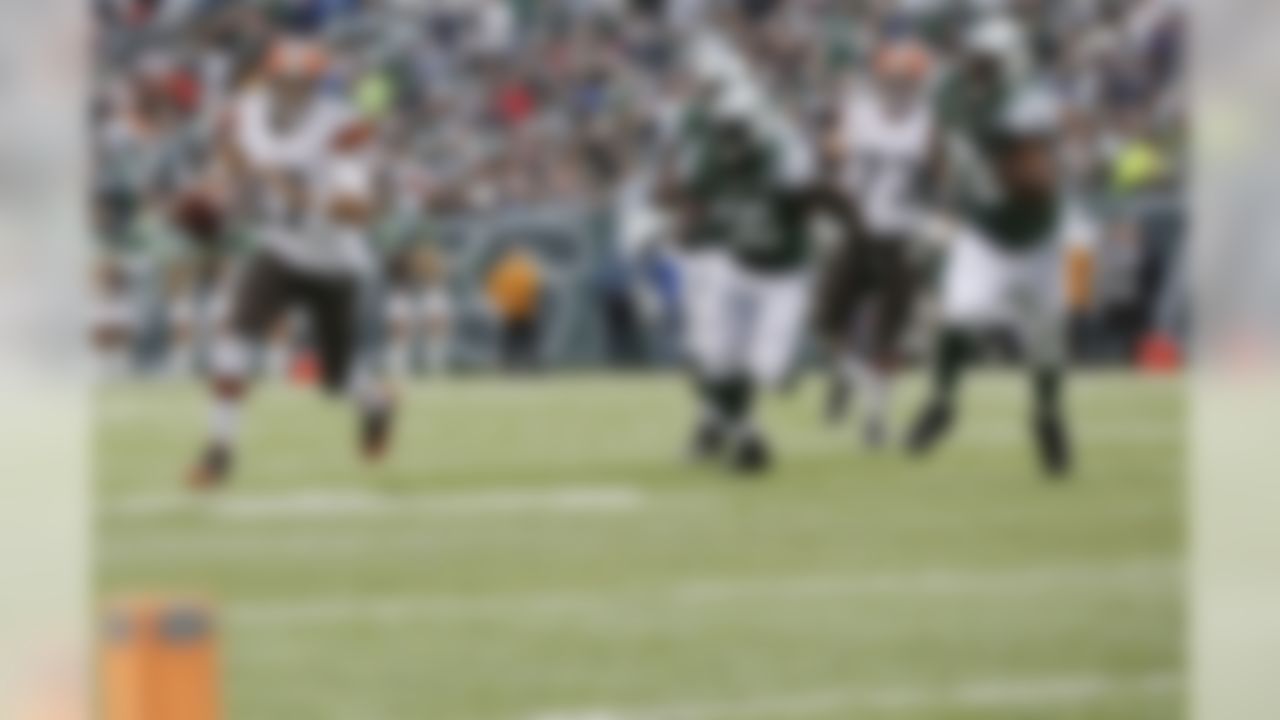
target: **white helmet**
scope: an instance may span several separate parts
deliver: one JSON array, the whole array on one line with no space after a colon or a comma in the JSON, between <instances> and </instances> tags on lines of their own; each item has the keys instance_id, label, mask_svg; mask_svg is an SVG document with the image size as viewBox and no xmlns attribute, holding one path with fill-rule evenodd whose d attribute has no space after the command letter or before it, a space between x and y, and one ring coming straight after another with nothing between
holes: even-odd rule
<instances>
[{"instance_id":1,"label":"white helmet","mask_svg":"<svg viewBox=\"0 0 1280 720\"><path fill-rule=\"evenodd\" d=\"M698 83L708 90L709 112L719 120L751 122L767 110L768 106L762 90L754 77L747 61L737 49L724 37L712 32L698 37L693 47L691 57L691 74Z\"/></svg>"},{"instance_id":2,"label":"white helmet","mask_svg":"<svg viewBox=\"0 0 1280 720\"><path fill-rule=\"evenodd\" d=\"M1005 81L1016 81L1031 73L1031 56L1028 41L1022 28L1017 22L1005 15L995 14L978 21L970 30L965 39L965 50L970 54L991 59L998 65Z\"/></svg>"},{"instance_id":3,"label":"white helmet","mask_svg":"<svg viewBox=\"0 0 1280 720\"><path fill-rule=\"evenodd\" d=\"M695 38L690 53L690 69L692 77L699 83L721 89L749 78L750 74L747 62L728 40L716 33L706 33Z\"/></svg>"}]
</instances>

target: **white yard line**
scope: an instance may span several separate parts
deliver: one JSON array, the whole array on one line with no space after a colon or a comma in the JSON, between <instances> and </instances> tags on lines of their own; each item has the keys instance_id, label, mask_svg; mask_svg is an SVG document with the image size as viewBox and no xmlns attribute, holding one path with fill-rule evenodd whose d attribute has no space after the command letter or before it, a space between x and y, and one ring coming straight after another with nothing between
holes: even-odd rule
<instances>
[{"instance_id":1,"label":"white yard line","mask_svg":"<svg viewBox=\"0 0 1280 720\"><path fill-rule=\"evenodd\" d=\"M945 570L874 574L779 576L683 581L658 586L616 590L576 590L460 594L324 596L235 603L230 606L227 617L233 624L268 629L286 629L297 626L397 623L442 617L542 617L547 615L600 616L615 622L629 606L714 606L757 600L763 601L844 598L874 595L929 597L981 596L1108 589L1160 590L1172 586L1181 575L1175 559L1151 558L1109 565L1076 565L1030 569L996 570Z\"/></svg>"},{"instance_id":2,"label":"white yard line","mask_svg":"<svg viewBox=\"0 0 1280 720\"><path fill-rule=\"evenodd\" d=\"M1188 431L1180 426L1161 423L1110 423L1080 424L1073 428L1080 443L1113 446L1134 445L1177 445L1189 439ZM961 423L957 428L956 442L961 443L967 441L986 444L1031 443L1029 429L1016 423L980 425L972 428L965 428Z\"/></svg>"},{"instance_id":3,"label":"white yard line","mask_svg":"<svg viewBox=\"0 0 1280 720\"><path fill-rule=\"evenodd\" d=\"M1131 694L1166 696L1178 692L1181 678L1173 673L1151 673L1134 677L1110 677L1103 675L1061 675L1021 678L990 678L936 686L914 685L865 689L843 688L798 695L760 697L741 701L676 704L643 708L593 709L545 712L527 716L526 720L727 720L763 717L800 717L857 710L898 711L916 711L938 708L969 710L1008 710L1013 709L1042 710L1050 707L1076 704Z\"/></svg>"},{"instance_id":4,"label":"white yard line","mask_svg":"<svg viewBox=\"0 0 1280 720\"><path fill-rule=\"evenodd\" d=\"M275 494L204 496L171 493L133 496L107 501L103 507L108 516L150 517L189 513L206 514L220 518L250 520L412 514L474 515L528 513L624 513L643 509L648 497L637 488L626 486L590 486L565 488L397 495L384 493L353 491L301 491Z\"/></svg>"},{"instance_id":5,"label":"white yard line","mask_svg":"<svg viewBox=\"0 0 1280 720\"><path fill-rule=\"evenodd\" d=\"M372 553L426 553L450 547L430 532L396 534L366 533L336 533L327 525L319 525L312 532L294 528L285 533L270 532L233 533L220 526L204 533L173 533L167 526L147 534L109 537L98 550L98 563L176 563L186 565L193 563L228 562L239 568L261 563L271 564L321 558L347 560L349 556L365 557Z\"/></svg>"}]
</instances>

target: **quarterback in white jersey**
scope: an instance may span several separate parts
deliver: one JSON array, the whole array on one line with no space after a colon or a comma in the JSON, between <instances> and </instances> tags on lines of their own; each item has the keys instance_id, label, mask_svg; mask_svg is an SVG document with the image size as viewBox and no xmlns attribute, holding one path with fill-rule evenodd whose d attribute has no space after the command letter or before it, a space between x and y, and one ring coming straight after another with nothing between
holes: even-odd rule
<instances>
[{"instance_id":1,"label":"quarterback in white jersey","mask_svg":"<svg viewBox=\"0 0 1280 720\"><path fill-rule=\"evenodd\" d=\"M228 199L235 211L248 218L259 246L234 288L229 321L215 344L211 363L214 399L209 442L192 474L192 485L203 489L223 482L229 473L252 354L284 315L295 310L305 317L320 358L324 387L332 393L350 394L360 412L362 448L370 459L380 456L388 440L392 413L390 394L357 366L356 321L360 276L372 267L365 231L373 211L373 181L369 146L371 128L353 115L342 102L326 95L319 87L328 60L323 48L309 41L285 40L273 47L261 82L249 87L235 102L225 129L222 149L234 196Z\"/></svg>"},{"instance_id":2,"label":"quarterback in white jersey","mask_svg":"<svg viewBox=\"0 0 1280 720\"><path fill-rule=\"evenodd\" d=\"M266 87L255 87L243 94L234 106L230 124L232 151L238 153L244 176L251 181L243 187L254 195L246 199L257 214L259 239L265 251L293 269L315 275L337 276L358 274L370 268L369 252L363 229L358 223L343 223L324 211L336 197L370 197L373 189L369 159L350 142L344 147L344 136L359 131L350 109L341 101L316 92L308 99L290 100ZM281 66L286 73L291 66Z\"/></svg>"},{"instance_id":3,"label":"quarterback in white jersey","mask_svg":"<svg viewBox=\"0 0 1280 720\"><path fill-rule=\"evenodd\" d=\"M843 98L833 139L828 148L830 164L836 168L838 184L860 216L860 232L847 234L826 268L819 308L819 328L833 357L834 379L827 410L832 421L842 419L854 388L865 402L864 437L869 445L878 446L886 440L890 372L896 363L901 336L910 320L918 283L913 244L917 241L920 195L936 170L940 141L929 91L932 61L929 51L918 41L906 39L888 41L877 54L872 81L851 91Z\"/></svg>"}]
</instances>

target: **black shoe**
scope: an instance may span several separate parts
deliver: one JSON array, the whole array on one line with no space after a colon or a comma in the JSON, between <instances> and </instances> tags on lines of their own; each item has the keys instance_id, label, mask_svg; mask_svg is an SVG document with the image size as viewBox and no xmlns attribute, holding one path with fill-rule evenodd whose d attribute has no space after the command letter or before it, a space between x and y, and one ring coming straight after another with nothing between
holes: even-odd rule
<instances>
[{"instance_id":1,"label":"black shoe","mask_svg":"<svg viewBox=\"0 0 1280 720\"><path fill-rule=\"evenodd\" d=\"M917 419L908 437L907 449L912 455L921 456L928 454L948 433L952 426L954 413L950 403L932 402Z\"/></svg>"},{"instance_id":2,"label":"black shoe","mask_svg":"<svg viewBox=\"0 0 1280 720\"><path fill-rule=\"evenodd\" d=\"M751 434L743 439L734 450L730 465L732 470L745 477L759 476L769 471L772 466L772 453L767 442L764 438L756 434Z\"/></svg>"},{"instance_id":3,"label":"black shoe","mask_svg":"<svg viewBox=\"0 0 1280 720\"><path fill-rule=\"evenodd\" d=\"M688 455L695 462L705 462L713 460L721 456L725 450L727 442L727 436L723 426L710 422L703 422L696 427L689 444Z\"/></svg>"},{"instance_id":4,"label":"black shoe","mask_svg":"<svg viewBox=\"0 0 1280 720\"><path fill-rule=\"evenodd\" d=\"M1072 467L1072 456L1070 439L1065 425L1057 415L1038 417L1034 424L1034 429L1038 451L1043 469L1051 478L1060 479L1069 475Z\"/></svg>"},{"instance_id":5,"label":"black shoe","mask_svg":"<svg viewBox=\"0 0 1280 720\"><path fill-rule=\"evenodd\" d=\"M825 418L830 425L837 425L841 423L847 418L853 403L853 385L846 380L837 378L832 381L828 390L825 409Z\"/></svg>"},{"instance_id":6,"label":"black shoe","mask_svg":"<svg viewBox=\"0 0 1280 720\"><path fill-rule=\"evenodd\" d=\"M368 409L363 412L360 425L360 448L365 460L371 463L376 463L382 460L388 452L392 439L396 415L394 402L389 402L374 409Z\"/></svg>"},{"instance_id":7,"label":"black shoe","mask_svg":"<svg viewBox=\"0 0 1280 720\"><path fill-rule=\"evenodd\" d=\"M202 491L210 491L225 485L229 480L233 462L232 450L223 445L214 443L209 445L202 454L188 476L188 484L193 490Z\"/></svg>"}]
</instances>

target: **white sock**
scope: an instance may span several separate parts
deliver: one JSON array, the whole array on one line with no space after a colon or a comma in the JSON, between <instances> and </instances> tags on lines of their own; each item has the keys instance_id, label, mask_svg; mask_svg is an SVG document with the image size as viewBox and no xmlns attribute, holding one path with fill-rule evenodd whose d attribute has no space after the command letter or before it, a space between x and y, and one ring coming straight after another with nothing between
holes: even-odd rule
<instances>
[{"instance_id":1,"label":"white sock","mask_svg":"<svg viewBox=\"0 0 1280 720\"><path fill-rule=\"evenodd\" d=\"M862 356L850 355L844 363L845 377L857 393L859 403L863 410L863 418L869 422L884 422L888 413L889 391L889 383L886 371L865 360Z\"/></svg>"},{"instance_id":2,"label":"white sock","mask_svg":"<svg viewBox=\"0 0 1280 720\"><path fill-rule=\"evenodd\" d=\"M251 352L250 344L232 335L222 335L215 339L210 354L210 374L215 378L243 382L249 373ZM228 396L215 392L210 409L209 422L210 440L217 445L229 448L236 443L239 434L242 399L237 395Z\"/></svg>"},{"instance_id":3,"label":"white sock","mask_svg":"<svg viewBox=\"0 0 1280 720\"><path fill-rule=\"evenodd\" d=\"M347 389L347 396L358 412L363 414L378 411L386 408L391 402L391 393L389 388L366 369L358 369L353 373Z\"/></svg>"},{"instance_id":4,"label":"white sock","mask_svg":"<svg viewBox=\"0 0 1280 720\"><path fill-rule=\"evenodd\" d=\"M214 444L223 447L232 447L238 438L241 419L241 400L223 397L215 397L210 410L210 436Z\"/></svg>"}]
</instances>

